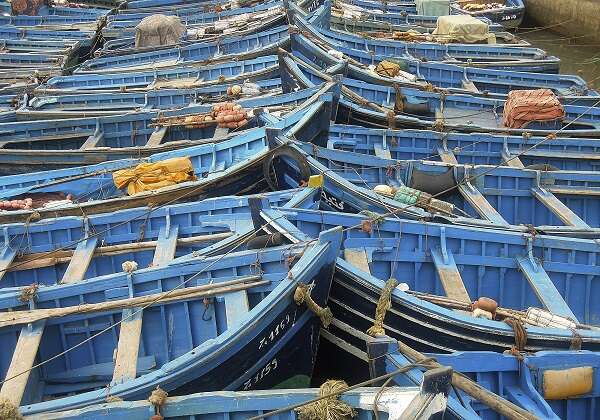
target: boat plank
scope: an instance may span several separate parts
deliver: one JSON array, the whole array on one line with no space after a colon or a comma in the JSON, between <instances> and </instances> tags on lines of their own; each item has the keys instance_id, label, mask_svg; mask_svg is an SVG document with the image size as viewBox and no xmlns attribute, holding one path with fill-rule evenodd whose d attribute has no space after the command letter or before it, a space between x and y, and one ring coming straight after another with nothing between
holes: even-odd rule
<instances>
[{"instance_id":1,"label":"boat plank","mask_svg":"<svg viewBox=\"0 0 600 420\"><path fill-rule=\"evenodd\" d=\"M344 259L352 265L360 270L365 272L370 273L370 269L367 254L365 248L353 248L355 249L348 248L344 248Z\"/></svg>"},{"instance_id":2,"label":"boat plank","mask_svg":"<svg viewBox=\"0 0 600 420\"><path fill-rule=\"evenodd\" d=\"M458 187L463 196L473 207L479 214L483 218L504 226L508 225L508 223L498 212L485 198L480 191L468 183L460 183Z\"/></svg>"},{"instance_id":3,"label":"boat plank","mask_svg":"<svg viewBox=\"0 0 600 420\"><path fill-rule=\"evenodd\" d=\"M531 189L534 196L541 202L565 224L587 230L592 228L569 208L553 194L544 188L538 187L534 187Z\"/></svg>"},{"instance_id":4,"label":"boat plank","mask_svg":"<svg viewBox=\"0 0 600 420\"><path fill-rule=\"evenodd\" d=\"M446 257L445 259L442 251L438 248L432 248L431 253L434 264L439 277L447 297L470 304L471 300L465 286L460 273L456 265L452 252L448 249L445 250Z\"/></svg>"},{"instance_id":5,"label":"boat plank","mask_svg":"<svg viewBox=\"0 0 600 420\"><path fill-rule=\"evenodd\" d=\"M529 258L516 258L518 266L524 274L537 296L547 310L557 315L569 318L577 322L577 319L568 305L558 291L556 287L544 269L538 262L534 262Z\"/></svg>"},{"instance_id":6,"label":"boat plank","mask_svg":"<svg viewBox=\"0 0 600 420\"><path fill-rule=\"evenodd\" d=\"M17 406L19 406L23 397L35 358L40 344L44 329L45 321L40 321L27 325L22 328L16 345L14 351L11 362L6 374L6 378L14 378L2 384L0 391L0 396L4 397Z\"/></svg>"},{"instance_id":7,"label":"boat plank","mask_svg":"<svg viewBox=\"0 0 600 420\"><path fill-rule=\"evenodd\" d=\"M243 290L224 295L224 299L226 311L227 324L228 328L235 324L238 321L250 310L247 292Z\"/></svg>"},{"instance_id":8,"label":"boat plank","mask_svg":"<svg viewBox=\"0 0 600 420\"><path fill-rule=\"evenodd\" d=\"M84 279L85 274L90 264L95 253L96 246L98 242L98 237L91 237L79 243L73 253L66 271L61 280L61 284L65 284L78 282Z\"/></svg>"},{"instance_id":9,"label":"boat plank","mask_svg":"<svg viewBox=\"0 0 600 420\"><path fill-rule=\"evenodd\" d=\"M122 382L128 380L135 379L137 370L138 360L139 346L141 338L143 311L138 308L128 309L123 310L123 320L120 325L119 342L118 340L117 351L113 375L113 382Z\"/></svg>"},{"instance_id":10,"label":"boat plank","mask_svg":"<svg viewBox=\"0 0 600 420\"><path fill-rule=\"evenodd\" d=\"M160 145L164 138L167 131L168 127L164 126L166 127L161 127L152 132L146 144L146 147L152 147Z\"/></svg>"},{"instance_id":11,"label":"boat plank","mask_svg":"<svg viewBox=\"0 0 600 420\"><path fill-rule=\"evenodd\" d=\"M0 265L0 281L4 275L12 264L14 260L17 255L17 250L11 248L6 246L1 250Z\"/></svg>"},{"instance_id":12,"label":"boat plank","mask_svg":"<svg viewBox=\"0 0 600 420\"><path fill-rule=\"evenodd\" d=\"M375 155L378 157L385 159L392 159L391 156L390 150L386 148L384 148L382 144L375 144L374 147Z\"/></svg>"}]
</instances>

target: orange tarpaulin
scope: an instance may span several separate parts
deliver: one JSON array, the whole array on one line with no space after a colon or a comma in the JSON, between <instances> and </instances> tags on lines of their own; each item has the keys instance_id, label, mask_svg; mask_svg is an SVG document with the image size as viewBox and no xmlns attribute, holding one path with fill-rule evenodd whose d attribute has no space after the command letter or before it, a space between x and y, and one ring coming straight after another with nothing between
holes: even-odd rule
<instances>
[{"instance_id":1,"label":"orange tarpaulin","mask_svg":"<svg viewBox=\"0 0 600 420\"><path fill-rule=\"evenodd\" d=\"M549 89L539 89L537 90L516 90L510 91L504 106L503 117L503 126L510 128L521 128L531 121L550 121L564 118L565 114L563 106L553 92Z\"/></svg>"},{"instance_id":2,"label":"orange tarpaulin","mask_svg":"<svg viewBox=\"0 0 600 420\"><path fill-rule=\"evenodd\" d=\"M191 180L195 180L196 178L192 164L189 158L186 157L182 158L175 158L153 163L143 163L138 165L132 169L125 169L117 171L113 173L113 180L118 189L122 189L127 187L127 192L130 196L140 192L153 190Z\"/></svg>"}]
</instances>

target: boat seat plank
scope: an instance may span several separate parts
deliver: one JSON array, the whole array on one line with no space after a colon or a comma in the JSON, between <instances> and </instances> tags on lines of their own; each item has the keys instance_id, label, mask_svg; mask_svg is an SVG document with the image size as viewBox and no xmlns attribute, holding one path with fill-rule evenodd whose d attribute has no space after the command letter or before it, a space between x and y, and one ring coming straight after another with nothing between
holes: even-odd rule
<instances>
[{"instance_id":1,"label":"boat seat plank","mask_svg":"<svg viewBox=\"0 0 600 420\"><path fill-rule=\"evenodd\" d=\"M465 79L463 79L461 83L463 88L463 89L476 93L480 93L480 91L473 82L473 81Z\"/></svg>"},{"instance_id":2,"label":"boat seat plank","mask_svg":"<svg viewBox=\"0 0 600 420\"><path fill-rule=\"evenodd\" d=\"M370 273L370 268L369 266L367 253L364 248L344 248L344 259L356 268L367 273Z\"/></svg>"},{"instance_id":3,"label":"boat seat plank","mask_svg":"<svg viewBox=\"0 0 600 420\"><path fill-rule=\"evenodd\" d=\"M164 138L167 131L168 127L164 126L166 127L161 127L151 133L149 139L146 144L147 147L151 147L160 145Z\"/></svg>"},{"instance_id":4,"label":"boat seat plank","mask_svg":"<svg viewBox=\"0 0 600 420\"><path fill-rule=\"evenodd\" d=\"M247 293L245 290L242 290L224 295L225 308L227 321L227 326L229 327L233 325L249 312L250 308Z\"/></svg>"},{"instance_id":5,"label":"boat seat plank","mask_svg":"<svg viewBox=\"0 0 600 420\"><path fill-rule=\"evenodd\" d=\"M471 299L465 286L460 273L456 265L452 252L448 249L446 249L446 258L445 260L442 251L438 248L431 248L431 253L434 264L444 290L447 297L466 303L471 303Z\"/></svg>"},{"instance_id":6,"label":"boat seat plank","mask_svg":"<svg viewBox=\"0 0 600 420\"><path fill-rule=\"evenodd\" d=\"M217 140L225 138L229 133L229 128L226 128L216 127L212 137L213 140Z\"/></svg>"},{"instance_id":7,"label":"boat seat plank","mask_svg":"<svg viewBox=\"0 0 600 420\"><path fill-rule=\"evenodd\" d=\"M524 257L517 257L516 260L519 268L524 274L539 300L541 301L545 308L547 310L554 314L572 319L577 322L577 319L542 266L537 262L532 262L530 258Z\"/></svg>"},{"instance_id":8,"label":"boat seat plank","mask_svg":"<svg viewBox=\"0 0 600 420\"><path fill-rule=\"evenodd\" d=\"M374 147L374 151L376 156L380 158L387 159L391 159L391 154L389 149L385 148L384 148L382 144L375 144Z\"/></svg>"},{"instance_id":9,"label":"boat seat plank","mask_svg":"<svg viewBox=\"0 0 600 420\"><path fill-rule=\"evenodd\" d=\"M438 147L437 150L438 154L440 157L442 162L450 164L458 164L455 154L451 151L443 147Z\"/></svg>"},{"instance_id":10,"label":"boat seat plank","mask_svg":"<svg viewBox=\"0 0 600 420\"><path fill-rule=\"evenodd\" d=\"M100 363L50 374L46 376L46 383L66 383L91 382L101 380L106 381L110 381L113 376L116 362L108 362L104 363ZM137 361L137 372L142 373L147 373L155 369L157 365L155 356L151 355L147 356L139 357Z\"/></svg>"},{"instance_id":11,"label":"boat seat plank","mask_svg":"<svg viewBox=\"0 0 600 420\"><path fill-rule=\"evenodd\" d=\"M0 251L0 281L4 275L12 264L17 254L17 250L13 249L9 247L5 246Z\"/></svg>"},{"instance_id":12,"label":"boat seat plank","mask_svg":"<svg viewBox=\"0 0 600 420\"><path fill-rule=\"evenodd\" d=\"M104 137L104 133L99 133L101 134L96 134L90 135L82 145L79 150L84 150L92 148L99 146L100 142L102 141Z\"/></svg>"},{"instance_id":13,"label":"boat seat plank","mask_svg":"<svg viewBox=\"0 0 600 420\"><path fill-rule=\"evenodd\" d=\"M159 234L154 254L152 265L154 267L165 265L169 263L174 259L176 251L179 229L177 225L171 226L167 236L166 228L162 227Z\"/></svg>"},{"instance_id":14,"label":"boat seat plank","mask_svg":"<svg viewBox=\"0 0 600 420\"><path fill-rule=\"evenodd\" d=\"M503 149L501 153L502 158L503 160L503 164L509 167L512 167L522 169L525 167L520 158L515 155L512 155L508 150L504 149Z\"/></svg>"},{"instance_id":15,"label":"boat seat plank","mask_svg":"<svg viewBox=\"0 0 600 420\"><path fill-rule=\"evenodd\" d=\"M76 139L84 137L88 138L94 135L94 131L89 130L85 131L79 131L69 132L57 134L50 134L42 136L20 137L11 137L11 140L0 141L0 148L1 148L8 144L20 142L33 142L48 141L61 140Z\"/></svg>"},{"instance_id":16,"label":"boat seat plank","mask_svg":"<svg viewBox=\"0 0 600 420\"><path fill-rule=\"evenodd\" d=\"M117 347L117 353L114 368L112 382L120 382L135 379L139 362L138 360L139 346L141 339L142 324L143 312L137 308L132 309L127 309L123 310L123 320L120 325L119 341Z\"/></svg>"},{"instance_id":17,"label":"boat seat plank","mask_svg":"<svg viewBox=\"0 0 600 420\"><path fill-rule=\"evenodd\" d=\"M93 258L98 240L97 236L85 240L79 243L73 253L66 271L63 276L60 283L62 284L73 283L83 280L86 272Z\"/></svg>"},{"instance_id":18,"label":"boat seat plank","mask_svg":"<svg viewBox=\"0 0 600 420\"><path fill-rule=\"evenodd\" d=\"M541 202L566 225L588 230L592 228L576 214L553 194L545 189L540 187L534 187L531 189L534 196Z\"/></svg>"},{"instance_id":19,"label":"boat seat plank","mask_svg":"<svg viewBox=\"0 0 600 420\"><path fill-rule=\"evenodd\" d=\"M483 219L489 220L500 225L506 226L508 223L498 212L485 198L480 191L468 183L460 183L458 187L460 192L463 196L473 207Z\"/></svg>"},{"instance_id":20,"label":"boat seat plank","mask_svg":"<svg viewBox=\"0 0 600 420\"><path fill-rule=\"evenodd\" d=\"M23 372L27 372L8 381L3 383L0 392L0 397L4 397L19 407L31 372L27 370L32 369L44 329L45 321L40 321L33 324L27 325L22 328L16 345L14 351L11 362L6 374L6 378L10 378Z\"/></svg>"}]
</instances>

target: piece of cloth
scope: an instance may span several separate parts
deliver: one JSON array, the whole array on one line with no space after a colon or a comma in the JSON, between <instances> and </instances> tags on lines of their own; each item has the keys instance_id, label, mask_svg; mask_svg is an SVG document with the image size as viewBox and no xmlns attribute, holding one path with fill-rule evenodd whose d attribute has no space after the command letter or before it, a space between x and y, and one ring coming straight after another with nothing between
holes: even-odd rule
<instances>
[{"instance_id":1,"label":"piece of cloth","mask_svg":"<svg viewBox=\"0 0 600 420\"><path fill-rule=\"evenodd\" d=\"M430 16L444 16L450 14L450 0L415 0L415 4L417 11L417 15Z\"/></svg>"},{"instance_id":2,"label":"piece of cloth","mask_svg":"<svg viewBox=\"0 0 600 420\"><path fill-rule=\"evenodd\" d=\"M488 24L470 15L452 15L450 16L438 16L436 28L433 32L434 37L439 41L466 43L474 43L484 41L488 43L496 43L495 35L490 33Z\"/></svg>"},{"instance_id":3,"label":"piece of cloth","mask_svg":"<svg viewBox=\"0 0 600 420\"><path fill-rule=\"evenodd\" d=\"M185 27L177 16L168 16L160 14L144 17L135 28L135 47L138 48L156 46L176 45L186 31Z\"/></svg>"},{"instance_id":4,"label":"piece of cloth","mask_svg":"<svg viewBox=\"0 0 600 420\"><path fill-rule=\"evenodd\" d=\"M157 189L196 179L193 166L189 158L186 157L182 158L175 158L153 163L142 163L131 169L125 169L117 171L113 173L113 180L117 188L122 189L127 187L127 194L131 196L144 191L156 190Z\"/></svg>"},{"instance_id":5,"label":"piece of cloth","mask_svg":"<svg viewBox=\"0 0 600 420\"><path fill-rule=\"evenodd\" d=\"M565 117L565 113L564 108L554 93L549 89L540 89L536 90L516 90L510 91L504 106L503 115L503 126L510 128L521 128L533 121L551 121L561 119Z\"/></svg>"}]
</instances>

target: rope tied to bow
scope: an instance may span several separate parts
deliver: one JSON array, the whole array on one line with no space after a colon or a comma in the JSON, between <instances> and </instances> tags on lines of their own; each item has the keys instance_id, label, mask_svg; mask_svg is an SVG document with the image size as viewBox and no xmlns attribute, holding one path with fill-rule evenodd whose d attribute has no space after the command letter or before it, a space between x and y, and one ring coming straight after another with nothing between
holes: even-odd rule
<instances>
[{"instance_id":1,"label":"rope tied to bow","mask_svg":"<svg viewBox=\"0 0 600 420\"><path fill-rule=\"evenodd\" d=\"M14 404L7 398L0 398L0 419L5 420L21 420L24 418L21 414L18 407Z\"/></svg>"},{"instance_id":2,"label":"rope tied to bow","mask_svg":"<svg viewBox=\"0 0 600 420\"><path fill-rule=\"evenodd\" d=\"M515 343L508 352L515 356L520 360L524 360L523 359L522 351L523 353L527 342L527 334L526 330L522 321L516 318L509 317L504 320L504 322L511 326L514 332L515 338Z\"/></svg>"},{"instance_id":3,"label":"rope tied to bow","mask_svg":"<svg viewBox=\"0 0 600 420\"><path fill-rule=\"evenodd\" d=\"M160 407L166 404L168 395L169 394L158 386L154 389L147 400L154 406L155 410L155 415L150 418L152 420L162 420L163 416L160 413Z\"/></svg>"},{"instance_id":4,"label":"rope tied to bow","mask_svg":"<svg viewBox=\"0 0 600 420\"><path fill-rule=\"evenodd\" d=\"M37 283L33 283L32 285L26 286L21 289L21 293L19 297L19 300L24 303L28 302L35 299L39 286Z\"/></svg>"},{"instance_id":5,"label":"rope tied to bow","mask_svg":"<svg viewBox=\"0 0 600 420\"><path fill-rule=\"evenodd\" d=\"M339 399L339 394L337 394L308 404L296 409L299 420L341 420L355 417L357 413L349 404ZM347 382L340 380L336 380L330 379L322 384L319 391L319 398L328 395L338 393L348 388Z\"/></svg>"},{"instance_id":6,"label":"rope tied to bow","mask_svg":"<svg viewBox=\"0 0 600 420\"><path fill-rule=\"evenodd\" d=\"M386 283L382 291L376 307L374 325L367 330L367 334L375 337L385 335L384 324L384 320L386 313L391 307L391 296L394 289L398 284L397 280L391 277Z\"/></svg>"},{"instance_id":7,"label":"rope tied to bow","mask_svg":"<svg viewBox=\"0 0 600 420\"><path fill-rule=\"evenodd\" d=\"M299 284L296 289L294 293L294 300L297 305L302 305L304 302L308 308L320 318L322 325L327 329L331 323L333 319L333 315L331 311L328 307L321 307L314 301L310 295L309 286L306 284Z\"/></svg>"}]
</instances>

